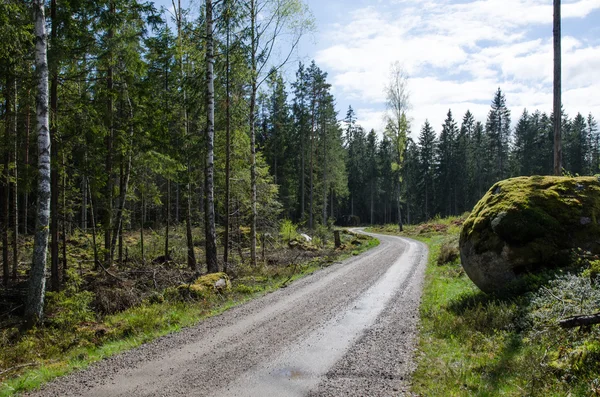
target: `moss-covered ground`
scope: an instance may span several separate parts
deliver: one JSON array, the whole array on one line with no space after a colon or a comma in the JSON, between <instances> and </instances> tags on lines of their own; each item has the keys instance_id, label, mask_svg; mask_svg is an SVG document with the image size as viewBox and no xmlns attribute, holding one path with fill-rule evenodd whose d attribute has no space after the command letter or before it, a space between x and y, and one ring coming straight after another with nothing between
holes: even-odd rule
<instances>
[{"instance_id":1,"label":"moss-covered ground","mask_svg":"<svg viewBox=\"0 0 600 397\"><path fill-rule=\"evenodd\" d=\"M528 293L517 296L499 298L481 293L465 274L457 257L460 225L466 217L437 219L425 224L405 227L403 235L423 241L430 246L430 254L420 311L419 346L416 358L418 366L412 378L412 392L422 396L600 396L600 327L563 329L558 326L558 320L572 315L596 313L600 307L600 287L594 272L599 263L592 260L590 264L578 264L578 270L564 270L530 279ZM398 235L397 226L391 225L370 230Z\"/></svg>"}]
</instances>

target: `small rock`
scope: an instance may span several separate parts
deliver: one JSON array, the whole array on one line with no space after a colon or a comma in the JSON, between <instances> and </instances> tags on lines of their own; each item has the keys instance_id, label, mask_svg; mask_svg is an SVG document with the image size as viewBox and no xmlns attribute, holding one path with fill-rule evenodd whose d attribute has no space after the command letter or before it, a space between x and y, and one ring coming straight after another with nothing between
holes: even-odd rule
<instances>
[{"instance_id":1,"label":"small rock","mask_svg":"<svg viewBox=\"0 0 600 397\"><path fill-rule=\"evenodd\" d=\"M304 238L306 241L307 242L311 242L312 240L312 238L306 234L303 233L299 235Z\"/></svg>"},{"instance_id":2,"label":"small rock","mask_svg":"<svg viewBox=\"0 0 600 397\"><path fill-rule=\"evenodd\" d=\"M591 223L592 223L592 222L591 218L587 217L581 217L580 221L581 225L587 225Z\"/></svg>"},{"instance_id":3,"label":"small rock","mask_svg":"<svg viewBox=\"0 0 600 397\"><path fill-rule=\"evenodd\" d=\"M583 185L579 183L576 184L576 189L577 191L581 191L585 189L584 185Z\"/></svg>"},{"instance_id":4,"label":"small rock","mask_svg":"<svg viewBox=\"0 0 600 397\"><path fill-rule=\"evenodd\" d=\"M226 280L221 278L215 283L214 288L218 290L222 290L227 288L227 284Z\"/></svg>"}]
</instances>

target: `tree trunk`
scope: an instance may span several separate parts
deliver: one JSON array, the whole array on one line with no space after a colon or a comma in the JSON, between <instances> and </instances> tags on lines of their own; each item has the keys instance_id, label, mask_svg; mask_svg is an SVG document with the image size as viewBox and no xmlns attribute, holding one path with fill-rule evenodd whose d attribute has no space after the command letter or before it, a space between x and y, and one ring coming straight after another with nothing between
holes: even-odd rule
<instances>
[{"instance_id":1,"label":"tree trunk","mask_svg":"<svg viewBox=\"0 0 600 397\"><path fill-rule=\"evenodd\" d=\"M197 272L197 262L196 260L193 242L192 228L191 221L192 223L191 214L191 198L192 192L191 187L191 183L188 182L187 187L186 210L186 228L187 250L187 260L188 266L192 271ZM189 176L189 170L188 173Z\"/></svg>"},{"instance_id":2,"label":"tree trunk","mask_svg":"<svg viewBox=\"0 0 600 397\"><path fill-rule=\"evenodd\" d=\"M110 255L111 261L114 256L114 251L117 241L117 236L119 239L119 244L120 248L119 257L120 262L122 259L122 243L123 215L126 203L127 194L131 172L133 151L134 127L134 111L128 89L126 93L129 110L129 117L130 121L129 128L129 144L127 161L124 172L121 165L122 174L121 178L115 223L115 232L112 237L112 240L110 245L111 249ZM124 87L127 89L127 85Z\"/></svg>"},{"instance_id":3,"label":"tree trunk","mask_svg":"<svg viewBox=\"0 0 600 397\"><path fill-rule=\"evenodd\" d=\"M256 23L257 13L255 0L250 0L250 7L251 29L251 77L252 83L250 103L250 118L251 158L251 249L251 263L253 267L257 265L256 249L257 241L257 185L256 158L255 116L258 72L257 67L257 55L258 47L256 29Z\"/></svg>"},{"instance_id":4,"label":"tree trunk","mask_svg":"<svg viewBox=\"0 0 600 397\"><path fill-rule=\"evenodd\" d=\"M17 80L14 78L13 107L13 119L12 123L13 133L13 155L12 196L12 220L13 224L12 243L13 254L12 273L12 278L15 282L17 278L18 262L18 241L19 237L18 196L18 122L17 111L18 113L17 105L18 101L17 94Z\"/></svg>"},{"instance_id":5,"label":"tree trunk","mask_svg":"<svg viewBox=\"0 0 600 397\"><path fill-rule=\"evenodd\" d=\"M207 271L210 273L218 272L215 220L214 199L214 117L215 103L214 80L214 65L213 18L213 9L212 0L206 0L206 36L207 92L207 134L206 183L205 226Z\"/></svg>"},{"instance_id":6,"label":"tree trunk","mask_svg":"<svg viewBox=\"0 0 600 397\"><path fill-rule=\"evenodd\" d=\"M230 201L231 155L231 107L230 98L231 94L230 69L230 13L229 9L230 5L229 0L225 0L226 24L226 96L225 100L226 116L226 154L225 177L225 199L224 240L224 252L223 256L224 262L224 271L228 270L230 242Z\"/></svg>"},{"instance_id":7,"label":"tree trunk","mask_svg":"<svg viewBox=\"0 0 600 397\"><path fill-rule=\"evenodd\" d=\"M25 149L24 158L25 172L23 178L23 183L25 187L23 196L22 205L23 209L22 232L26 236L28 233L28 181L29 159L30 131L30 125L31 127L30 118L30 91L28 90L26 110L25 135L25 144L24 142Z\"/></svg>"},{"instance_id":8,"label":"tree trunk","mask_svg":"<svg viewBox=\"0 0 600 397\"><path fill-rule=\"evenodd\" d=\"M171 203L171 182L169 178L167 181L167 203L166 216L165 235L165 239L164 254L165 260L171 260L169 252L169 237L170 219L171 215L170 211Z\"/></svg>"},{"instance_id":9,"label":"tree trunk","mask_svg":"<svg viewBox=\"0 0 600 397\"><path fill-rule=\"evenodd\" d=\"M402 232L403 230L402 212L401 193L401 187L399 182L398 185L397 199L398 215L398 221L399 231Z\"/></svg>"},{"instance_id":10,"label":"tree trunk","mask_svg":"<svg viewBox=\"0 0 600 397\"><path fill-rule=\"evenodd\" d=\"M374 184L372 179L371 183L371 187L370 204L370 222L372 226L374 223Z\"/></svg>"},{"instance_id":11,"label":"tree trunk","mask_svg":"<svg viewBox=\"0 0 600 397\"><path fill-rule=\"evenodd\" d=\"M61 224L62 234L62 281L63 285L67 281L68 277L67 273L68 265L67 257L66 240L67 236L66 221L67 220L66 215L67 213L66 208L66 197L67 177L67 173L65 167L65 155L63 151L62 156L62 169L65 170L62 180L62 208L63 216Z\"/></svg>"},{"instance_id":12,"label":"tree trunk","mask_svg":"<svg viewBox=\"0 0 600 397\"><path fill-rule=\"evenodd\" d=\"M92 240L94 259L94 270L98 270L100 267L100 262L97 243L96 220L93 202L91 187L89 183L89 179L86 178L86 185L88 189L91 220L92 232Z\"/></svg>"},{"instance_id":13,"label":"tree trunk","mask_svg":"<svg viewBox=\"0 0 600 397\"><path fill-rule=\"evenodd\" d=\"M323 186L324 184L323 191L323 225L326 226L327 224L327 195L328 191L327 186L328 175L327 158L327 151L326 132L326 128L323 127L323 139L324 153L323 176Z\"/></svg>"},{"instance_id":14,"label":"tree trunk","mask_svg":"<svg viewBox=\"0 0 600 397\"><path fill-rule=\"evenodd\" d=\"M104 231L105 267L111 267L113 250L111 245L112 241L111 239L113 228L113 153L114 131L114 100L113 96L114 82L114 73L112 53L109 56L109 63L107 75L107 87L108 95L106 121L108 131L105 140L106 149L105 170L107 180L105 188L105 197L103 223ZM112 18L116 13L116 8L114 2L110 2L110 13ZM114 36L114 29L111 27L108 32L109 42Z\"/></svg>"},{"instance_id":15,"label":"tree trunk","mask_svg":"<svg viewBox=\"0 0 600 397\"><path fill-rule=\"evenodd\" d=\"M554 0L554 24L553 31L554 53L554 99L553 103L554 119L554 175L559 176L562 174L562 154L561 131L562 112L561 109L562 102L561 101L561 0Z\"/></svg>"},{"instance_id":16,"label":"tree trunk","mask_svg":"<svg viewBox=\"0 0 600 397\"><path fill-rule=\"evenodd\" d=\"M51 240L50 244L51 258L51 283L50 288L54 291L60 291L59 252L59 214L58 210L59 192L59 175L57 167L58 161L58 115L57 111L58 107L58 73L56 60L51 64L50 109L50 134L52 149L51 158L51 162L53 166L51 172L51 220L50 228ZM57 43L56 0L51 0L51 18L52 22L51 39L51 43Z\"/></svg>"},{"instance_id":17,"label":"tree trunk","mask_svg":"<svg viewBox=\"0 0 600 397\"><path fill-rule=\"evenodd\" d=\"M7 145L4 149L4 159L2 181L2 195L1 199L2 205L2 223L0 227L2 235L2 249L3 271L3 282L5 287L8 287L10 275L9 252L9 226L10 176L9 172L10 152L8 145L10 141L10 129L11 115L10 115L12 107L11 101L12 97L10 90L10 76L6 75L6 94L5 117L5 131L4 140L7 144Z\"/></svg>"},{"instance_id":18,"label":"tree trunk","mask_svg":"<svg viewBox=\"0 0 600 397\"><path fill-rule=\"evenodd\" d=\"M38 156L38 171L36 228L29 284L27 303L25 310L25 317L30 328L42 319L45 291L45 270L46 266L50 210L50 197L51 193L50 178L50 156L51 148L49 132L48 107L48 74L47 51L47 38L45 22L44 0L35 0L33 4L35 15L35 61L38 87L37 110Z\"/></svg>"},{"instance_id":19,"label":"tree trunk","mask_svg":"<svg viewBox=\"0 0 600 397\"><path fill-rule=\"evenodd\" d=\"M315 99L313 98L311 109L311 120L310 143L310 154L309 177L309 219L308 226L311 231L314 227L313 222L314 186L314 160L313 162L314 154L314 140L315 118ZM313 95L317 95L313 91Z\"/></svg>"}]
</instances>

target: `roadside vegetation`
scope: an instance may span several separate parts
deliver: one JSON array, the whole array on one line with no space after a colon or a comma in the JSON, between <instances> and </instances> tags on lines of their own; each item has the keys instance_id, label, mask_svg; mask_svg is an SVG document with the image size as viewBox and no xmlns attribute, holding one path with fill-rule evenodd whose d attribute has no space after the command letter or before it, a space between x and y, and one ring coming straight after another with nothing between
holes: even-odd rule
<instances>
[{"instance_id":1,"label":"roadside vegetation","mask_svg":"<svg viewBox=\"0 0 600 397\"><path fill-rule=\"evenodd\" d=\"M460 227L466 217L435 219L427 223L414 226L406 226L402 235L426 242L431 249L420 311L421 315L419 349L416 358L418 366L412 378L412 390L418 395L429 396L600 396L600 326L579 327L564 329L559 326L559 321L570 316L596 313L600 307L599 260L582 252L573 252L573 267L529 278L514 295L502 297L487 295L479 290L466 275L461 267L458 246ZM375 232L397 234L397 225L370 229Z\"/></svg>"},{"instance_id":2,"label":"roadside vegetation","mask_svg":"<svg viewBox=\"0 0 600 397\"><path fill-rule=\"evenodd\" d=\"M47 292L44 323L24 333L20 329L22 322L22 304L8 305L16 301L15 296L5 299L0 324L0 396L8 396L20 391L31 390L54 378L85 367L94 362L194 324L203 319L287 285L292 281L378 245L378 240L346 230L340 230L341 246L334 248L334 231L325 227L316 229L310 242L303 236L297 225L285 220L277 233L261 236L259 250L260 264L256 267L249 265L249 248L234 250L235 255L228 269L228 275L221 273L204 276L190 271L186 263L185 229L176 229L171 236L172 252L169 258L160 257L165 237L146 230L146 257L154 260L142 260L141 251L131 248L127 254L127 262L115 265L109 269L94 268L92 246L87 235L82 233L73 235L66 246L69 262L79 264L68 269L68 282L60 292ZM129 247L139 247L139 233L124 235ZM215 282L222 278L226 282L223 288L215 288ZM202 242L197 242L197 255L201 255ZM242 238L248 238L249 230L241 230ZM26 242L21 249L27 250L33 242ZM10 293L19 295L17 287Z\"/></svg>"}]
</instances>

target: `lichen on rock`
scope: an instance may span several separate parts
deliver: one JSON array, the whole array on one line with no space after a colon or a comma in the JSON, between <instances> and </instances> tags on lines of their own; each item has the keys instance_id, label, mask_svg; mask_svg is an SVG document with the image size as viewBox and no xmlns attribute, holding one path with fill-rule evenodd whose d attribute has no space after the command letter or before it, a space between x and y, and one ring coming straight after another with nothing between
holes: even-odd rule
<instances>
[{"instance_id":1,"label":"lichen on rock","mask_svg":"<svg viewBox=\"0 0 600 397\"><path fill-rule=\"evenodd\" d=\"M464 224L460 240L461 260L466 273L480 289L486 292L499 292L505 289L523 274L534 273L547 268L564 265L570 249L579 248L596 254L600 252L600 226L596 215L600 212L600 184L597 177L582 177L572 178L564 177L534 176L509 179L496 183L480 201Z\"/></svg>"}]
</instances>

